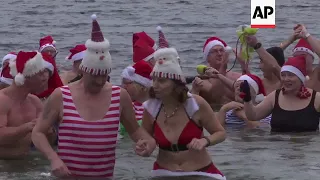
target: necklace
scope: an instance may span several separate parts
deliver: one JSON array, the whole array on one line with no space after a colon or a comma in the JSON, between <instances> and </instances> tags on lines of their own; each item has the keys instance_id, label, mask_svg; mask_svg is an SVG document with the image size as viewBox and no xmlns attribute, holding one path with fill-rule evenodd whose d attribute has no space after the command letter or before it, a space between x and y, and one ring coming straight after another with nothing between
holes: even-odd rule
<instances>
[{"instance_id":1,"label":"necklace","mask_svg":"<svg viewBox=\"0 0 320 180\"><path fill-rule=\"evenodd\" d=\"M167 119L173 117L176 113L179 108L179 104L178 104L170 115L168 115L165 109L163 104L162 103L164 114L165 114L165 118Z\"/></svg>"}]
</instances>

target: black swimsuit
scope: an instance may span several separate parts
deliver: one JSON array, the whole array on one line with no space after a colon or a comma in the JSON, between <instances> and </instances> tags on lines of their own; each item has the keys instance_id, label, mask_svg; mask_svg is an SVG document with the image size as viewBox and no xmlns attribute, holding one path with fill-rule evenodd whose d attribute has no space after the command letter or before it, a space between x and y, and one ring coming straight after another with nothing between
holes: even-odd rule
<instances>
[{"instance_id":1,"label":"black swimsuit","mask_svg":"<svg viewBox=\"0 0 320 180\"><path fill-rule=\"evenodd\" d=\"M317 131L319 126L319 122L320 114L315 108L314 105L316 93L317 92L313 90L311 99L309 105L305 108L298 110L294 110L290 111L282 109L279 105L278 101L281 90L277 90L275 96L275 102L274 107L272 111L271 126L271 131L274 132L306 132Z\"/></svg>"}]
</instances>

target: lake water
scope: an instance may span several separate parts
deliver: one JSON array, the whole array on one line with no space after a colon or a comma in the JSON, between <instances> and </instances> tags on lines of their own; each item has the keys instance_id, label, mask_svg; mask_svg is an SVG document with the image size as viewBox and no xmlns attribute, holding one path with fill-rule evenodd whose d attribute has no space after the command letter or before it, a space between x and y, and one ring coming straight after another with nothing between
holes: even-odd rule
<instances>
[{"instance_id":1,"label":"lake water","mask_svg":"<svg viewBox=\"0 0 320 180\"><path fill-rule=\"evenodd\" d=\"M111 43L111 53L113 60L112 82L117 84L120 82L119 75L123 68L131 63L132 45L132 33L144 30L157 40L156 26L161 25L170 44L177 48L182 59L183 71L187 74L191 75L196 73L194 66L202 62L202 47L206 38L215 35L221 37L231 46L235 47L236 41L236 26L250 23L250 0L236 1L229 0L201 0L197 1L187 0L163 0L159 1L145 0L122 1L116 0L59 0L49 1L31 0L2 0L0 8L1 25L0 32L0 55L4 56L8 52L12 51L37 49L39 38L48 34L52 35L56 41L59 52L57 59L60 69L66 69L70 68L71 63L64 60L68 53L68 49L78 43L83 43L90 37L91 25L91 14L96 13L104 35ZM228 134L226 141L209 149L215 163L220 170L230 179L251 180L255 179L278 180L301 180L320 179L319 145L320 141L318 134L298 135L270 135L269 130L244 130L227 128ZM318 36L320 27L317 23L320 16L318 0L282 0L276 2L276 29L259 29L258 36L265 47L276 46L289 36L295 23L301 22L305 24L311 34ZM155 157L145 158L138 157L133 153L132 144L127 137L118 142L115 179L148 179ZM0 179L20 180L43 179L52 178L46 176L50 169L48 162L38 152L33 151L30 156L23 160L11 161L0 161ZM253 60L251 67L258 72L257 61ZM287 57L290 54L292 47L285 51ZM234 61L231 60L229 68ZM237 64L235 70L239 69Z\"/></svg>"}]
</instances>

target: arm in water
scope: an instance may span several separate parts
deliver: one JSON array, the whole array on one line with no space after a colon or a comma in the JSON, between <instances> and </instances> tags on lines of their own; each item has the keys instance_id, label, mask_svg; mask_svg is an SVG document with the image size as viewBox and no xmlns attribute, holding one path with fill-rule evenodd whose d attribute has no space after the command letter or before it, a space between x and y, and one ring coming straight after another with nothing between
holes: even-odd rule
<instances>
[{"instance_id":1,"label":"arm in water","mask_svg":"<svg viewBox=\"0 0 320 180\"><path fill-rule=\"evenodd\" d=\"M61 119L60 114L62 107L62 94L60 89L56 89L49 97L46 101L42 115L38 121L32 133L32 140L34 144L50 161L58 157L57 153L53 150L48 141L46 134L49 130L56 122L57 121Z\"/></svg>"},{"instance_id":2,"label":"arm in water","mask_svg":"<svg viewBox=\"0 0 320 180\"><path fill-rule=\"evenodd\" d=\"M246 115L248 120L253 121L258 121L265 118L272 113L272 111L274 104L275 95L275 91L273 91L273 92L266 96L262 102L255 106L254 106L252 101L251 100L248 102L244 102L244 106L245 114Z\"/></svg>"},{"instance_id":3,"label":"arm in water","mask_svg":"<svg viewBox=\"0 0 320 180\"><path fill-rule=\"evenodd\" d=\"M6 103L1 103L0 106L0 145L12 144L13 143L23 138L29 133L31 133L33 128L35 124L35 121L32 121L21 125L17 127L7 127L8 119L7 120L10 107L11 106ZM7 101L8 99L4 95L0 95L0 101L3 102L9 102Z\"/></svg>"},{"instance_id":4,"label":"arm in water","mask_svg":"<svg viewBox=\"0 0 320 180\"><path fill-rule=\"evenodd\" d=\"M50 145L46 135L48 131L55 123L61 119L62 105L62 93L61 91L58 87L49 97L46 102L43 113L33 130L32 135L32 140L37 149L39 149L47 158L51 163L52 171L54 175L59 176L67 176L71 174L56 152L53 149Z\"/></svg>"},{"instance_id":5,"label":"arm in water","mask_svg":"<svg viewBox=\"0 0 320 180\"><path fill-rule=\"evenodd\" d=\"M208 131L210 135L206 137L202 138L201 138L206 146L214 145L224 141L226 137L226 133L225 130L219 121L216 117L212 109L208 103L201 97L197 95L194 95L194 97L197 102L199 106L199 111L197 112L200 116L199 120L201 125ZM195 141L199 141L198 142L200 141L198 140L193 139L188 145L188 149L189 148L197 150L201 150L203 147L204 149L203 144L200 146L196 144L200 144Z\"/></svg>"},{"instance_id":6,"label":"arm in water","mask_svg":"<svg viewBox=\"0 0 320 180\"><path fill-rule=\"evenodd\" d=\"M147 151L145 155L146 156L151 154L155 148L156 147L156 143L154 139L152 138L150 134L145 131L144 128L139 126L136 120L134 110L132 106L132 101L128 93L125 89L121 89L120 96L120 103L121 113L120 118L121 122L125 128L129 135L132 140L138 144L142 143L146 148L145 150Z\"/></svg>"}]
</instances>

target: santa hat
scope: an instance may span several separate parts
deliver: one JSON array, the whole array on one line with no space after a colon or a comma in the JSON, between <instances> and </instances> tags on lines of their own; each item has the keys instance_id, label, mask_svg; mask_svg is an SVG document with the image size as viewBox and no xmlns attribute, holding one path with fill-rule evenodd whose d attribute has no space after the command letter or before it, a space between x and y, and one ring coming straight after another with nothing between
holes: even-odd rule
<instances>
[{"instance_id":1,"label":"santa hat","mask_svg":"<svg viewBox=\"0 0 320 180\"><path fill-rule=\"evenodd\" d=\"M142 32L138 32L133 34L132 42L134 47L135 43L139 40L143 40L142 41L146 42L147 45L151 47L155 50L157 49L157 47L156 43L148 34L143 31Z\"/></svg>"},{"instance_id":2,"label":"santa hat","mask_svg":"<svg viewBox=\"0 0 320 180\"><path fill-rule=\"evenodd\" d=\"M247 81L249 84L254 90L257 95L261 94L265 96L266 95L264 86L262 81L258 76L251 74L245 74L241 76L236 80L238 81L243 80L241 81L247 80Z\"/></svg>"},{"instance_id":3,"label":"santa hat","mask_svg":"<svg viewBox=\"0 0 320 180\"><path fill-rule=\"evenodd\" d=\"M92 29L91 38L86 41L85 45L87 49L85 52L83 59L80 65L80 69L85 72L95 75L102 74L108 74L111 72L112 64L111 56L109 52L109 49L110 45L108 40L104 38L104 37L100 29L100 27L96 19L97 18L95 14L91 15L92 21Z\"/></svg>"},{"instance_id":4,"label":"santa hat","mask_svg":"<svg viewBox=\"0 0 320 180\"><path fill-rule=\"evenodd\" d=\"M149 64L144 61L138 61L138 62L133 65L134 66L129 66L123 70L122 74L122 78L128 79L128 80L136 82L146 87L151 87L152 85L152 80L150 76L151 72L152 72L152 68Z\"/></svg>"},{"instance_id":5,"label":"santa hat","mask_svg":"<svg viewBox=\"0 0 320 180\"><path fill-rule=\"evenodd\" d=\"M136 41L136 42L133 47L133 62L135 62L135 63L141 60L143 60L147 61L154 57L153 56L155 51L152 47L151 47L144 41L140 39L141 40Z\"/></svg>"},{"instance_id":6,"label":"santa hat","mask_svg":"<svg viewBox=\"0 0 320 180\"><path fill-rule=\"evenodd\" d=\"M56 45L56 41L53 40L52 36L46 36L42 38L41 38L39 42L39 47L40 45L39 50L39 52L41 52L47 47L51 47L55 49L56 51L55 43Z\"/></svg>"},{"instance_id":7,"label":"santa hat","mask_svg":"<svg viewBox=\"0 0 320 180\"><path fill-rule=\"evenodd\" d=\"M158 49L164 48L168 48L169 46L169 44L166 39L163 32L162 33L162 29L160 25L159 27L158 25L157 30L159 34L159 43L158 41L159 45Z\"/></svg>"},{"instance_id":8,"label":"santa hat","mask_svg":"<svg viewBox=\"0 0 320 180\"><path fill-rule=\"evenodd\" d=\"M7 62L12 59L16 59L17 55L15 52L11 52L9 53L3 57L2 62L2 68L4 66L5 62Z\"/></svg>"},{"instance_id":9,"label":"santa hat","mask_svg":"<svg viewBox=\"0 0 320 180\"><path fill-rule=\"evenodd\" d=\"M25 78L26 77L30 77L43 70L46 68L46 64L41 53L37 52L26 52L20 51L17 55L16 61L9 61L10 70L10 74L15 77L14 78L16 85L20 86L24 84Z\"/></svg>"},{"instance_id":10,"label":"santa hat","mask_svg":"<svg viewBox=\"0 0 320 180\"><path fill-rule=\"evenodd\" d=\"M157 28L159 32L159 48L154 54L154 58L156 61L156 63L151 74L152 77L158 77L167 78L175 80L179 80L184 83L186 83L185 78L182 72L179 62L180 58L175 48L169 48L168 42L166 40L164 35L161 30L161 27L158 26Z\"/></svg>"},{"instance_id":11,"label":"santa hat","mask_svg":"<svg viewBox=\"0 0 320 180\"><path fill-rule=\"evenodd\" d=\"M306 83L304 82L310 78L307 75L306 64L306 60L304 56L298 56L296 57L292 57L288 58L288 59L282 67L281 70L281 72L290 72L296 75L302 82L302 83Z\"/></svg>"},{"instance_id":12,"label":"santa hat","mask_svg":"<svg viewBox=\"0 0 320 180\"><path fill-rule=\"evenodd\" d=\"M233 51L231 50L233 49L229 46L227 46L227 45L224 41L217 37L211 37L207 39L203 47L203 51L204 55L203 53L204 60L206 60L208 55L210 51L213 47L219 45L217 46L221 46L224 47L227 52Z\"/></svg>"},{"instance_id":13,"label":"santa hat","mask_svg":"<svg viewBox=\"0 0 320 180\"><path fill-rule=\"evenodd\" d=\"M13 78L11 74L10 73L10 69L9 64L7 64L4 66L3 67L0 78L0 82L4 83L8 85L11 85L13 80ZM15 61L15 59L11 59L8 61Z\"/></svg>"},{"instance_id":14,"label":"santa hat","mask_svg":"<svg viewBox=\"0 0 320 180\"><path fill-rule=\"evenodd\" d=\"M50 55L46 53L42 53L43 58L45 61L45 67L51 71L51 75L49 79L48 80L48 89L41 93L36 95L40 98L45 98L49 97L54 90L59 87L63 86L63 84L60 77L58 73L58 71L56 67L56 63L54 59Z\"/></svg>"},{"instance_id":15,"label":"santa hat","mask_svg":"<svg viewBox=\"0 0 320 180\"><path fill-rule=\"evenodd\" d=\"M87 49L85 45L84 44L81 44L77 45L73 48L69 50L70 52L70 53L66 58L66 60L70 60L74 62L77 61L82 60L84 56L85 52L86 48Z\"/></svg>"},{"instance_id":16,"label":"santa hat","mask_svg":"<svg viewBox=\"0 0 320 180\"><path fill-rule=\"evenodd\" d=\"M310 54L314 59L314 54L311 46L310 45L305 39L301 38L298 42L294 49L293 50L293 54L295 54L297 52L304 52Z\"/></svg>"}]
</instances>

